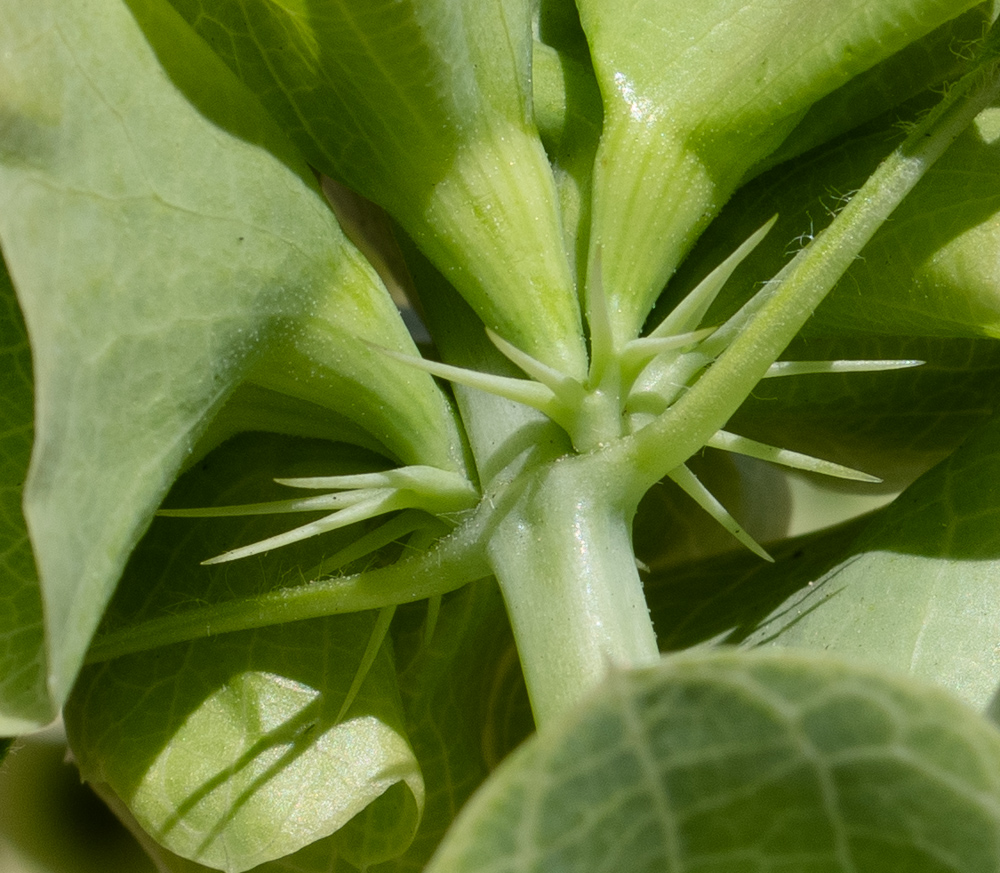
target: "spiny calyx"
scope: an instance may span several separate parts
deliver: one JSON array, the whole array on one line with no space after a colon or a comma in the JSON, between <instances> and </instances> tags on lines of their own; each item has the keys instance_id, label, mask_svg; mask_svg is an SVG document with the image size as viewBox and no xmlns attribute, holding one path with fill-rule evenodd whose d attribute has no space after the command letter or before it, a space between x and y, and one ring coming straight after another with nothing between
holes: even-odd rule
<instances>
[{"instance_id":1,"label":"spiny calyx","mask_svg":"<svg viewBox=\"0 0 1000 873\"><path fill-rule=\"evenodd\" d=\"M474 507L479 501L479 491L463 475L428 466L414 465L380 472L325 477L281 478L274 480L279 484L299 489L328 491L322 495L251 504L187 509L163 509L158 514L173 517L228 517L333 510L325 516L293 529L206 560L204 564L222 563L258 554L398 510L419 509L441 519Z\"/></svg>"},{"instance_id":2,"label":"spiny calyx","mask_svg":"<svg viewBox=\"0 0 1000 873\"><path fill-rule=\"evenodd\" d=\"M735 269L763 239L776 221L776 215L747 239L676 306L648 336L638 337L615 349L600 273L600 258L596 258L594 276L589 287L589 321L591 332L591 362L587 379L583 382L545 365L487 328L487 336L500 352L529 377L524 379L486 373L388 351L384 354L449 381L485 391L539 410L567 432L577 452L585 453L639 431L668 411L673 403L698 380L755 315L768 286L718 328L699 325ZM879 478L832 462L751 440L720 429L704 445L801 470L850 480L877 483ZM763 558L771 559L683 463L667 475L740 542ZM878 371L919 365L920 361L775 361L763 378L806 374Z\"/></svg>"}]
</instances>

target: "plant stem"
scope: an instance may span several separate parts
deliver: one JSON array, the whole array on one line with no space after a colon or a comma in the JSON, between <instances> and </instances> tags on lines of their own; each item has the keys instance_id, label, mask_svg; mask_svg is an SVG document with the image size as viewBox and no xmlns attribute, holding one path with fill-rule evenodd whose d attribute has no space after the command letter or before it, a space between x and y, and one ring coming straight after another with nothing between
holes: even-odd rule
<instances>
[{"instance_id":1,"label":"plant stem","mask_svg":"<svg viewBox=\"0 0 1000 873\"><path fill-rule=\"evenodd\" d=\"M483 521L481 512L452 534L443 538L428 551L385 567L349 576L322 578L262 593L186 610L126 626L96 637L87 652L86 663L96 663L166 645L237 631L338 614L384 608L442 595L490 574L490 569L482 555ZM397 518L400 532L407 533L412 529L404 515Z\"/></svg>"},{"instance_id":2,"label":"plant stem","mask_svg":"<svg viewBox=\"0 0 1000 873\"><path fill-rule=\"evenodd\" d=\"M634 559L631 531L633 508L607 499L614 490L607 478L614 473L599 453L580 456L567 456L535 469L517 485L518 492L489 540L488 555L506 601L537 725L556 719L588 692L612 669L643 666L658 660L658 647Z\"/></svg>"},{"instance_id":3,"label":"plant stem","mask_svg":"<svg viewBox=\"0 0 1000 873\"><path fill-rule=\"evenodd\" d=\"M506 602L537 725L542 725L555 718L585 695L613 668L646 665L660 657L635 562L630 527L636 504L619 486L621 472L601 450L575 455L566 433L535 410L458 384L454 389L492 517L483 545ZM444 359L456 365L512 375L510 362L488 341L480 323L462 301L411 252L411 265L424 268L419 286L430 325Z\"/></svg>"}]
</instances>

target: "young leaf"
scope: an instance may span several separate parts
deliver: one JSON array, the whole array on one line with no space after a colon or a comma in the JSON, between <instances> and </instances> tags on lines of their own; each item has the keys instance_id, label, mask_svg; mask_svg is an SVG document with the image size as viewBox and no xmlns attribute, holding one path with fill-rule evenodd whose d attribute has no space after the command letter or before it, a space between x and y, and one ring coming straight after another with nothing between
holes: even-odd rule
<instances>
[{"instance_id":1,"label":"young leaf","mask_svg":"<svg viewBox=\"0 0 1000 873\"><path fill-rule=\"evenodd\" d=\"M685 252L731 194L746 170L778 147L815 102L869 67L972 6L976 0L882 0L876 3L840 0L818 6L808 0L748 4L739 0L678 6L649 0L630 5L627 16L609 0L580 0L581 19L589 40L605 105L605 120L595 174L590 269L599 250L619 343L635 337L661 288Z\"/></svg>"},{"instance_id":2,"label":"young leaf","mask_svg":"<svg viewBox=\"0 0 1000 873\"><path fill-rule=\"evenodd\" d=\"M296 334L296 318L308 337L326 319L328 357L340 355L345 381L361 379L351 367L351 327L412 350L404 327L370 268L344 240L309 170L261 106L170 8L148 0L122 4L70 0L0 10L0 76L3 80L4 137L0 149L0 235L31 338L35 364L36 438L24 509L39 566L49 652L49 691L57 706L70 687L96 624L129 553L202 429L268 345ZM384 368L373 372L416 416L398 413L395 432L426 441L425 422L437 420L436 452L454 460L458 434L430 377L408 383ZM348 323L328 319L337 306Z\"/></svg>"},{"instance_id":3,"label":"young leaf","mask_svg":"<svg viewBox=\"0 0 1000 873\"><path fill-rule=\"evenodd\" d=\"M581 33L584 52L567 53L543 42L536 42L533 50L532 81L534 112L540 136L552 164L557 188L567 255L577 278L585 275L591 211L591 187L593 164L599 140L603 110L599 91ZM548 29L543 27L541 38L545 39Z\"/></svg>"},{"instance_id":4,"label":"young leaf","mask_svg":"<svg viewBox=\"0 0 1000 873\"><path fill-rule=\"evenodd\" d=\"M477 4L451 0L357 3L340 0L324 4L173 0L174 4L281 121L312 164L386 208L469 301L487 325L530 354L574 376L583 377L585 360L576 295L564 251L553 176L532 119L530 81L532 45L529 3L521 0Z\"/></svg>"},{"instance_id":5,"label":"young leaf","mask_svg":"<svg viewBox=\"0 0 1000 873\"><path fill-rule=\"evenodd\" d=\"M648 669L616 674L562 722L530 739L496 771L465 809L426 872L432 873L630 870L639 873L710 873L747 869L879 872L891 869L971 873L995 869L1000 858L1000 735L993 726L942 692L876 671L803 654L753 655L731 652L677 656Z\"/></svg>"}]
</instances>

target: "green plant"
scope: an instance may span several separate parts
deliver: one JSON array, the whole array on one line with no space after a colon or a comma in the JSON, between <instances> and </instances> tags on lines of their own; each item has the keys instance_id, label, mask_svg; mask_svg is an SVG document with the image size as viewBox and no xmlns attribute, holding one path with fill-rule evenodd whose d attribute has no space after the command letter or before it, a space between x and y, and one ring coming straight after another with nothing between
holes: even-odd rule
<instances>
[{"instance_id":1,"label":"green plant","mask_svg":"<svg viewBox=\"0 0 1000 873\"><path fill-rule=\"evenodd\" d=\"M990 5L954 0L715 0L711 3L411 0L44 0L0 4L0 182L4 285L3 575L0 579L0 728L8 737L37 729L62 709L80 770L135 829L163 870L802 870L990 871L1000 864L1000 735L985 717L1000 675L996 642L998 313L1000 67ZM877 513L796 538L780 533L781 481L764 491L739 454L868 488L881 477L902 495ZM387 288L409 297L429 335L410 334Z\"/></svg>"}]
</instances>

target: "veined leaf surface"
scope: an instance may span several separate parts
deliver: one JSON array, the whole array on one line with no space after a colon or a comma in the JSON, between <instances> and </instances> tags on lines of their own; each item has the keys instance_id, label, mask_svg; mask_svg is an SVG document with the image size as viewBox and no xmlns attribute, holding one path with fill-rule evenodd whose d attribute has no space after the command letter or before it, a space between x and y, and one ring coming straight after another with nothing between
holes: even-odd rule
<instances>
[{"instance_id":1,"label":"veined leaf surface","mask_svg":"<svg viewBox=\"0 0 1000 873\"><path fill-rule=\"evenodd\" d=\"M23 320L5 265L0 257L0 389L5 405L5 424L0 435L0 735L12 735L37 729L55 717L55 712L48 700L41 596L30 542L22 510L23 485L29 462L33 433L33 412L31 356Z\"/></svg>"},{"instance_id":2,"label":"veined leaf surface","mask_svg":"<svg viewBox=\"0 0 1000 873\"><path fill-rule=\"evenodd\" d=\"M722 873L743 869L875 873L891 869L962 873L988 873L1000 860L1000 735L993 726L937 689L808 654L752 655L727 652L676 656L648 669L614 675L564 722L538 734L508 759L470 802L429 867L427 873L547 873L558 870L592 873L628 870L637 873Z\"/></svg>"},{"instance_id":3,"label":"veined leaf surface","mask_svg":"<svg viewBox=\"0 0 1000 873\"><path fill-rule=\"evenodd\" d=\"M595 168L591 270L600 251L603 282L619 342L627 341L637 334L655 298L687 249L732 193L745 171L779 147L814 103L855 76L974 5L974 0L837 0L818 5L807 0L755 3L732 0L694 4L647 0L631 5L627 15L611 0L580 0L581 19L589 40L605 106L604 130Z\"/></svg>"},{"instance_id":4,"label":"veined leaf surface","mask_svg":"<svg viewBox=\"0 0 1000 873\"><path fill-rule=\"evenodd\" d=\"M0 238L31 338L34 361L36 431L24 509L39 566L48 642L48 684L53 706L61 704L127 557L202 428L270 343L295 332L296 319L322 320L333 308L342 320L330 328L413 351L407 332L372 270L344 239L308 168L259 104L169 7L143 0L131 3L72 0L3 7L0 13L0 70L4 134L0 154ZM428 376L388 366L380 372L388 391L407 399L394 422L401 446L422 444L428 455L455 463L457 434L443 399ZM348 378L364 378L351 367L350 343L339 351ZM418 411L414 424L407 424L409 407ZM425 426L437 421L435 436Z\"/></svg>"},{"instance_id":5,"label":"veined leaf surface","mask_svg":"<svg viewBox=\"0 0 1000 873\"><path fill-rule=\"evenodd\" d=\"M524 0L471 3L460 0L380 0L369 2L297 0L291 3L171 1L282 122L313 164L386 208L478 312L486 325L542 361L580 377L586 364L577 298L563 246L555 183L533 121L530 78L532 48L530 7Z\"/></svg>"}]
</instances>

